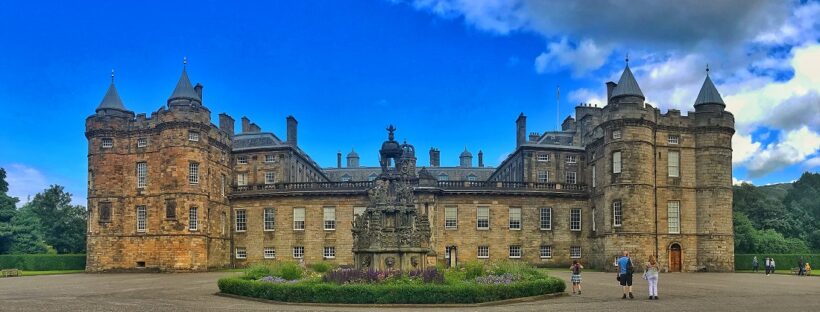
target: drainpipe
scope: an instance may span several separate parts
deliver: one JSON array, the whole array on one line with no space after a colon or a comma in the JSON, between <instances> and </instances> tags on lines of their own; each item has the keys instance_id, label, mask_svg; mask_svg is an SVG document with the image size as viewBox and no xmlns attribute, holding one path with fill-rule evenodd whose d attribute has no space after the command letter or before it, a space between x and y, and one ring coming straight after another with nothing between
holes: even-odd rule
<instances>
[{"instance_id":1,"label":"drainpipe","mask_svg":"<svg viewBox=\"0 0 820 312\"><path fill-rule=\"evenodd\" d=\"M654 185L653 189L654 195L654 208L655 230L655 250L654 254L657 260L659 255L659 248L658 225L658 213L657 184L657 158L656 154L657 136L657 124L653 129L653 150L654 178Z\"/></svg>"}]
</instances>

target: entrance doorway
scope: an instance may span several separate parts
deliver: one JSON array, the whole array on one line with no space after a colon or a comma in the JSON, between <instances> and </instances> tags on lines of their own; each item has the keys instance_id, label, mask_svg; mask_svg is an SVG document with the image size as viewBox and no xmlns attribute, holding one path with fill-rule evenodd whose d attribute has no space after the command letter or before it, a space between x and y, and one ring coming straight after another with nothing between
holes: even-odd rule
<instances>
[{"instance_id":1,"label":"entrance doorway","mask_svg":"<svg viewBox=\"0 0 820 312\"><path fill-rule=\"evenodd\" d=\"M457 247L455 246L447 246L445 252L445 257L447 261L447 267L453 267L457 266Z\"/></svg>"},{"instance_id":2,"label":"entrance doorway","mask_svg":"<svg viewBox=\"0 0 820 312\"><path fill-rule=\"evenodd\" d=\"M681 246L677 243L675 243L670 246L669 254L670 272L681 272L682 265L681 258Z\"/></svg>"}]
</instances>

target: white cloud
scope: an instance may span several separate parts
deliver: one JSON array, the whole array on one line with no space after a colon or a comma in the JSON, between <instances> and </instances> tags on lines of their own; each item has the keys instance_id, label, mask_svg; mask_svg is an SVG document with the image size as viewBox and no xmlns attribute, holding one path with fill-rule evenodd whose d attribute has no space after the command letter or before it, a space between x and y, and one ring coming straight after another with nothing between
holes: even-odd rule
<instances>
[{"instance_id":1,"label":"white cloud","mask_svg":"<svg viewBox=\"0 0 820 312\"><path fill-rule=\"evenodd\" d=\"M584 88L580 88L571 91L568 95L569 100L572 101L570 104L584 103L595 104L599 106L602 106L606 104L604 99L606 95L601 92L595 92L589 89ZM576 101L578 103L572 103Z\"/></svg>"},{"instance_id":2,"label":"white cloud","mask_svg":"<svg viewBox=\"0 0 820 312\"><path fill-rule=\"evenodd\" d=\"M753 142L751 136L752 135L744 135L738 133L733 136L732 141L732 147L733 151L732 160L733 164L743 164L759 151L761 144L760 142Z\"/></svg>"},{"instance_id":3,"label":"white cloud","mask_svg":"<svg viewBox=\"0 0 820 312\"><path fill-rule=\"evenodd\" d=\"M612 49L608 47L598 45L590 39L581 40L577 45L571 45L565 36L561 41L549 43L547 51L542 53L536 58L534 63L536 72L541 73L546 73L557 72L564 68L571 68L573 76L577 77L581 76L590 71L600 68L605 62Z\"/></svg>"},{"instance_id":4,"label":"white cloud","mask_svg":"<svg viewBox=\"0 0 820 312\"><path fill-rule=\"evenodd\" d=\"M749 176L753 178L761 177L788 166L802 162L815 153L820 149L820 134L810 130L805 126L797 130L788 131L779 142L770 144L753 155L749 159L747 165Z\"/></svg>"},{"instance_id":5,"label":"white cloud","mask_svg":"<svg viewBox=\"0 0 820 312\"><path fill-rule=\"evenodd\" d=\"M792 45L798 45L802 43L817 39L812 36L820 31L820 19L817 18L820 16L820 3L816 2L810 2L796 8L792 13L790 17L786 19L784 23L778 27L766 30L756 36L755 41L763 44L772 45L781 45L785 44Z\"/></svg>"},{"instance_id":6,"label":"white cloud","mask_svg":"<svg viewBox=\"0 0 820 312\"><path fill-rule=\"evenodd\" d=\"M17 197L20 201L18 203L18 207L27 202L30 195L31 197L41 192L49 186L48 180L42 172L35 168L20 164L14 163L5 166L5 168L7 175L6 179L9 185L9 190L8 194L13 197Z\"/></svg>"},{"instance_id":7,"label":"white cloud","mask_svg":"<svg viewBox=\"0 0 820 312\"><path fill-rule=\"evenodd\" d=\"M816 156L805 161L804 164L806 168L815 168L820 167L820 156Z\"/></svg>"},{"instance_id":8,"label":"white cloud","mask_svg":"<svg viewBox=\"0 0 820 312\"><path fill-rule=\"evenodd\" d=\"M742 185L740 184L746 183L750 184L752 183L751 181L741 180L734 177L732 177L732 184L737 186L738 185Z\"/></svg>"}]
</instances>

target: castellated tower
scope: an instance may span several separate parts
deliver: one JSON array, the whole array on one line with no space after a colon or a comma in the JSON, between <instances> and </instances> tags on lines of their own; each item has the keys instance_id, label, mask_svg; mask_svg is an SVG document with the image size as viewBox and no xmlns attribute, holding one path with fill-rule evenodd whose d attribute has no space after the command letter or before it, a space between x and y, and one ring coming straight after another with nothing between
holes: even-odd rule
<instances>
[{"instance_id":1,"label":"castellated tower","mask_svg":"<svg viewBox=\"0 0 820 312\"><path fill-rule=\"evenodd\" d=\"M127 110L119 97L113 81L95 114L86 118L86 136L88 140L89 184L88 195L88 247L87 270L94 271L151 270L156 271L203 271L209 268L226 267L230 261L230 210L228 204L231 134L233 121L228 115L220 116L221 128L211 124L210 111L202 105L201 86L193 87L184 68L181 76L166 105L148 116Z\"/></svg>"}]
</instances>

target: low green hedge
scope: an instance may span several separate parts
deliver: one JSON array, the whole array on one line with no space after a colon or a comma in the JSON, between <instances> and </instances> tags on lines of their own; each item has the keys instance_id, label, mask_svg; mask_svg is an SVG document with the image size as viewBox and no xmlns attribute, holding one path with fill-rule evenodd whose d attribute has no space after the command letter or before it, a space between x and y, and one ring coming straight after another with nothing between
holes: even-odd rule
<instances>
[{"instance_id":1,"label":"low green hedge","mask_svg":"<svg viewBox=\"0 0 820 312\"><path fill-rule=\"evenodd\" d=\"M551 277L537 280L517 282L507 285L482 285L471 283L461 283L453 285L435 284L412 285L354 284L338 285L334 284L302 282L298 283L270 283L244 279L237 277L221 278L218 282L219 289L223 293L286 302L336 303L353 304L410 304L477 303L563 292L566 286L562 280Z\"/></svg>"},{"instance_id":2,"label":"low green hedge","mask_svg":"<svg viewBox=\"0 0 820 312\"><path fill-rule=\"evenodd\" d=\"M47 254L14 254L12 255L0 255L0 269L15 269L35 271L64 270L84 270L86 265L86 254L61 254L57 255Z\"/></svg>"},{"instance_id":3,"label":"low green hedge","mask_svg":"<svg viewBox=\"0 0 820 312\"><path fill-rule=\"evenodd\" d=\"M753 269L752 262L753 257L757 256L760 270L764 270L765 258L769 257L775 259L776 270L789 270L796 267L799 259L802 255L804 262L810 262L812 269L820 265L820 254L735 254L735 270L749 270Z\"/></svg>"}]
</instances>

